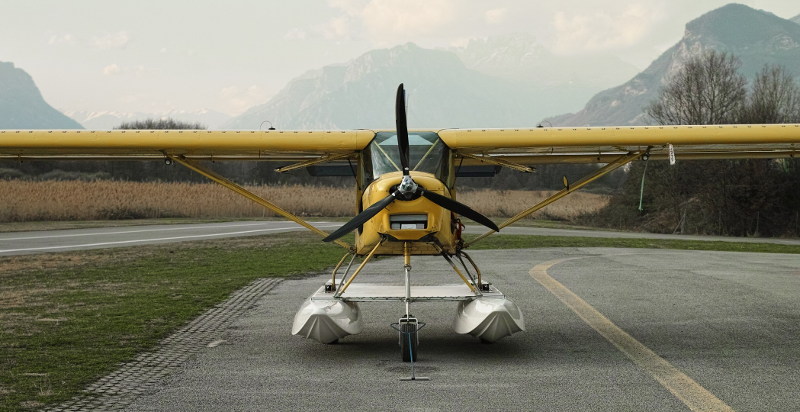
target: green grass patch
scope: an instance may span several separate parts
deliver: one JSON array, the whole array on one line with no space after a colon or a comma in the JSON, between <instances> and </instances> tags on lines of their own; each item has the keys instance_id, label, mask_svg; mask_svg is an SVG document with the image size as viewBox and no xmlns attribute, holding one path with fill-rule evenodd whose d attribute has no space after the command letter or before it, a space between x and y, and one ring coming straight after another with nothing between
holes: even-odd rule
<instances>
[{"instance_id":1,"label":"green grass patch","mask_svg":"<svg viewBox=\"0 0 800 412\"><path fill-rule=\"evenodd\" d=\"M496 235L485 238L471 246L469 250L490 249L509 249L532 248L565 247L593 247L636 248L723 251L767 253L781 253L796 254L800 253L800 246L766 243L679 240L667 239L641 239L619 238L545 236L524 235ZM477 236L467 236L467 243Z\"/></svg>"},{"instance_id":2,"label":"green grass patch","mask_svg":"<svg viewBox=\"0 0 800 412\"><path fill-rule=\"evenodd\" d=\"M320 242L317 236L293 233L259 238L246 238L154 247L115 249L60 254L68 268L58 265L52 269L34 269L36 257L2 258L4 269L0 275L0 382L0 410L28 410L70 399L89 383L114 370L119 363L131 360L137 354L152 348L160 340L204 311L227 298L230 294L258 278L287 276L318 271L332 266L343 253L343 249Z\"/></svg>"}]
</instances>

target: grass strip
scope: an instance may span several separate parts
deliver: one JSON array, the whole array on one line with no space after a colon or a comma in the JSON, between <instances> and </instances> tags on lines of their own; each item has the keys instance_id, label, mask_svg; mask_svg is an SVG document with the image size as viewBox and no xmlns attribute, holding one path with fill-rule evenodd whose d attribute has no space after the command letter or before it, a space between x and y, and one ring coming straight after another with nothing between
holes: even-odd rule
<instances>
[{"instance_id":1,"label":"grass strip","mask_svg":"<svg viewBox=\"0 0 800 412\"><path fill-rule=\"evenodd\" d=\"M800 246L768 243L735 242L721 241L697 241L691 240L657 239L608 238L592 237L571 237L527 235L496 235L485 238L471 246L469 250L504 249L567 247L596 247L664 249L718 251L800 254ZM473 237L468 236L466 242L470 241Z\"/></svg>"}]
</instances>

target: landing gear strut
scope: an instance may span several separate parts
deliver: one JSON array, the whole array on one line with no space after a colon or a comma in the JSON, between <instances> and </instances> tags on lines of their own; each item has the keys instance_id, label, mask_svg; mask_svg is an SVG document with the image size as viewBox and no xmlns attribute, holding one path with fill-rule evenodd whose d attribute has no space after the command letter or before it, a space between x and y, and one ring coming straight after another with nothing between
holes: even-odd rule
<instances>
[{"instance_id":1,"label":"landing gear strut","mask_svg":"<svg viewBox=\"0 0 800 412\"><path fill-rule=\"evenodd\" d=\"M401 354L403 362L410 362L412 373L410 378L403 378L400 380L430 380L426 377L417 377L415 374L415 368L414 364L417 358L417 350L419 342L418 332L425 326L425 323L419 322L417 318L410 314L411 291L410 276L411 265L410 264L410 249L408 241L404 245L404 253L405 303L405 314L399 319L398 323L390 325L399 332L399 343L401 350Z\"/></svg>"}]
</instances>

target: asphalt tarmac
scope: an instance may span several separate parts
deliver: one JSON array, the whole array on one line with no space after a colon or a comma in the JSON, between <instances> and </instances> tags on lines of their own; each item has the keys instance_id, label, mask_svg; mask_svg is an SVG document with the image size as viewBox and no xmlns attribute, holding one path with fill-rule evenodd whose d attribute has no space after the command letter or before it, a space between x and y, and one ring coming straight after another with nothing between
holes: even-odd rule
<instances>
[{"instance_id":1,"label":"asphalt tarmac","mask_svg":"<svg viewBox=\"0 0 800 412\"><path fill-rule=\"evenodd\" d=\"M218 223L149 225L137 226L55 230L16 232L0 232L0 256L33 254L79 250L124 247L151 244L159 244L233 237L252 236L283 232L308 230L290 221L235 221ZM332 222L311 222L315 226L324 230L336 230L342 223Z\"/></svg>"},{"instance_id":2,"label":"asphalt tarmac","mask_svg":"<svg viewBox=\"0 0 800 412\"><path fill-rule=\"evenodd\" d=\"M218 223L151 225L135 226L17 232L0 232L0 256L34 254L78 250L123 247L150 244L159 244L230 237L251 236L282 232L307 230L290 221L235 221ZM697 236L642 233L524 227L508 227L501 230L501 234L519 234L553 236L606 237L615 238L683 239L688 240L772 243L800 246L800 239L722 237ZM321 222L310 222L324 231L331 232L340 226L342 222ZM478 226L467 226L467 233L484 233L486 229Z\"/></svg>"},{"instance_id":3,"label":"asphalt tarmac","mask_svg":"<svg viewBox=\"0 0 800 412\"><path fill-rule=\"evenodd\" d=\"M489 410L637 410L672 411L694 410L785 411L800 409L800 255L630 249L568 248L500 251L474 251L472 255L488 279L519 305L525 316L527 330L492 344L482 344L473 337L455 334L450 327L456 306L453 302L413 303L412 313L428 324L421 331L416 376L430 377L430 381L400 381L411 375L410 364L401 362L397 333L389 327L404 311L400 302L361 303L366 329L331 346L290 335L292 319L301 302L328 278L325 274L282 282L214 336L203 336L203 349L127 406L130 411L398 410L409 411ZM412 275L415 284L453 283L457 278L441 259L414 257ZM402 259L386 258L369 265L359 281L402 283Z\"/></svg>"}]
</instances>

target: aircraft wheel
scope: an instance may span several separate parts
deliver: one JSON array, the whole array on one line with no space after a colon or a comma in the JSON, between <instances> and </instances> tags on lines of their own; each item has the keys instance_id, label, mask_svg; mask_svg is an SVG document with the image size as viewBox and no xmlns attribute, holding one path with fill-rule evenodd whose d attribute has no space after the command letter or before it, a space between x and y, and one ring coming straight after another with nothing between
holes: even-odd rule
<instances>
[{"instance_id":1,"label":"aircraft wheel","mask_svg":"<svg viewBox=\"0 0 800 412\"><path fill-rule=\"evenodd\" d=\"M400 323L400 343L403 362L411 362L413 355L413 360L416 361L418 357L417 352L418 341L417 330L417 323Z\"/></svg>"}]
</instances>

